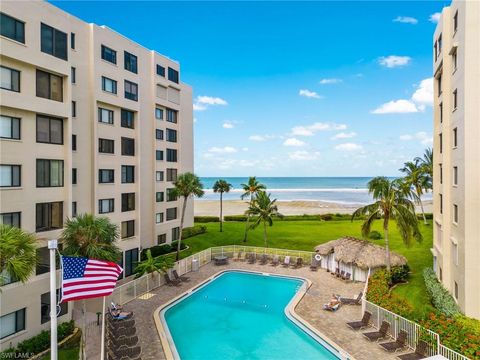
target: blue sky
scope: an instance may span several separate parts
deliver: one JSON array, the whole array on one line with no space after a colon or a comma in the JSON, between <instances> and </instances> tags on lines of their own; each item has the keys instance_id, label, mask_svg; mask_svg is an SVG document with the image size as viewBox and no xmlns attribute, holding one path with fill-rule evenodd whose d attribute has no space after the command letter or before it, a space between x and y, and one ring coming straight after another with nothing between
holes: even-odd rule
<instances>
[{"instance_id":1,"label":"blue sky","mask_svg":"<svg viewBox=\"0 0 480 360\"><path fill-rule=\"evenodd\" d=\"M181 79L194 88L195 172L202 176L357 176L396 175L403 162L422 154L426 146L431 146L432 124L432 40L436 16L447 3L438 1L266 2L111 2L87 2L67 1L54 4L86 21L108 26L130 38L181 63Z\"/></svg>"}]
</instances>

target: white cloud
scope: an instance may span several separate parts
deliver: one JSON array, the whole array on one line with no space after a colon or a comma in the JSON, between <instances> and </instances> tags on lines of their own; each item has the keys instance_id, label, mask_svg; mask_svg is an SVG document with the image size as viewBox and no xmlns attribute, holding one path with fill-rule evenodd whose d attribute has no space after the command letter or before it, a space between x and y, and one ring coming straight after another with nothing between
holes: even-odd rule
<instances>
[{"instance_id":1,"label":"white cloud","mask_svg":"<svg viewBox=\"0 0 480 360\"><path fill-rule=\"evenodd\" d=\"M418 22L419 21L415 18L407 16L398 16L397 18L393 19L393 22L405 23L412 24L417 24Z\"/></svg>"},{"instance_id":2,"label":"white cloud","mask_svg":"<svg viewBox=\"0 0 480 360\"><path fill-rule=\"evenodd\" d=\"M287 138L283 143L284 146L288 146L299 147L306 145L306 143L302 141L297 139L298 138Z\"/></svg>"},{"instance_id":3,"label":"white cloud","mask_svg":"<svg viewBox=\"0 0 480 360\"><path fill-rule=\"evenodd\" d=\"M234 124L233 123L229 121L225 121L222 126L222 127L226 129L230 129L234 128Z\"/></svg>"},{"instance_id":4,"label":"white cloud","mask_svg":"<svg viewBox=\"0 0 480 360\"><path fill-rule=\"evenodd\" d=\"M344 130L348 127L344 124L326 123L317 122L307 126L296 126L291 129L291 135L296 136L313 136L316 132L320 131L337 130Z\"/></svg>"},{"instance_id":5,"label":"white cloud","mask_svg":"<svg viewBox=\"0 0 480 360\"><path fill-rule=\"evenodd\" d=\"M302 150L301 151L297 151L289 153L289 158L292 160L314 160L318 158L320 154L321 153L317 152L310 153L306 151Z\"/></svg>"},{"instance_id":6,"label":"white cloud","mask_svg":"<svg viewBox=\"0 0 480 360\"><path fill-rule=\"evenodd\" d=\"M436 13L430 15L429 20L430 22L434 23L438 23L439 19L440 21L441 14L440 12L436 12Z\"/></svg>"},{"instance_id":7,"label":"white cloud","mask_svg":"<svg viewBox=\"0 0 480 360\"><path fill-rule=\"evenodd\" d=\"M392 68L404 66L409 64L411 60L411 57L407 56L403 56L389 55L391 56L382 57L378 59L379 64L388 68Z\"/></svg>"},{"instance_id":8,"label":"white cloud","mask_svg":"<svg viewBox=\"0 0 480 360\"><path fill-rule=\"evenodd\" d=\"M410 100L401 99L399 100L393 100L386 103L382 105L376 109L371 112L374 114L392 114L397 113L395 114L415 113L419 111L416 105Z\"/></svg>"},{"instance_id":9,"label":"white cloud","mask_svg":"<svg viewBox=\"0 0 480 360\"><path fill-rule=\"evenodd\" d=\"M413 139L414 137L412 135L408 134L403 134L405 135L401 135L400 138L399 136L400 140L405 141L409 141Z\"/></svg>"},{"instance_id":10,"label":"white cloud","mask_svg":"<svg viewBox=\"0 0 480 360\"><path fill-rule=\"evenodd\" d=\"M430 146L433 144L433 140L432 136L423 131L412 134L406 134L399 136L400 140L405 141L418 140L423 145Z\"/></svg>"},{"instance_id":11,"label":"white cloud","mask_svg":"<svg viewBox=\"0 0 480 360\"><path fill-rule=\"evenodd\" d=\"M342 143L344 144L339 144L335 146L336 151L337 150L344 151L355 151L362 150L363 147L361 145L354 143Z\"/></svg>"},{"instance_id":12,"label":"white cloud","mask_svg":"<svg viewBox=\"0 0 480 360\"><path fill-rule=\"evenodd\" d=\"M206 110L209 106L215 106L219 105L223 106L228 105L227 101L219 97L203 96L197 96L193 105L193 109L196 111L202 111Z\"/></svg>"},{"instance_id":13,"label":"white cloud","mask_svg":"<svg viewBox=\"0 0 480 360\"><path fill-rule=\"evenodd\" d=\"M426 105L433 106L433 101L434 97L433 90L433 78L428 78L421 81L416 90L412 96L412 100L421 107Z\"/></svg>"},{"instance_id":14,"label":"white cloud","mask_svg":"<svg viewBox=\"0 0 480 360\"><path fill-rule=\"evenodd\" d=\"M302 89L300 90L299 91L299 95L304 97L311 98L321 99L322 97L317 93L313 91L311 91L307 89Z\"/></svg>"},{"instance_id":15,"label":"white cloud","mask_svg":"<svg viewBox=\"0 0 480 360\"><path fill-rule=\"evenodd\" d=\"M242 150L243 151L245 152L249 150L249 148L247 147L243 147Z\"/></svg>"},{"instance_id":16,"label":"white cloud","mask_svg":"<svg viewBox=\"0 0 480 360\"><path fill-rule=\"evenodd\" d=\"M352 138L356 136L357 134L355 132L351 132L347 133L345 132L341 132L330 138L333 140L341 139Z\"/></svg>"},{"instance_id":17,"label":"white cloud","mask_svg":"<svg viewBox=\"0 0 480 360\"><path fill-rule=\"evenodd\" d=\"M203 111L207 109L207 107L205 105L201 104L194 103L193 106L193 110L196 111Z\"/></svg>"},{"instance_id":18,"label":"white cloud","mask_svg":"<svg viewBox=\"0 0 480 360\"><path fill-rule=\"evenodd\" d=\"M260 142L269 140L275 138L275 136L274 135L270 135L266 134L268 135L250 135L248 139L252 141L256 141Z\"/></svg>"},{"instance_id":19,"label":"white cloud","mask_svg":"<svg viewBox=\"0 0 480 360\"><path fill-rule=\"evenodd\" d=\"M213 153L236 153L237 151L237 149L233 147L229 146L224 146L226 147L213 147L209 149L208 148L208 152Z\"/></svg>"},{"instance_id":20,"label":"white cloud","mask_svg":"<svg viewBox=\"0 0 480 360\"><path fill-rule=\"evenodd\" d=\"M319 83L323 85L326 84L333 84L340 83L344 80L336 78L324 78L319 81Z\"/></svg>"}]
</instances>

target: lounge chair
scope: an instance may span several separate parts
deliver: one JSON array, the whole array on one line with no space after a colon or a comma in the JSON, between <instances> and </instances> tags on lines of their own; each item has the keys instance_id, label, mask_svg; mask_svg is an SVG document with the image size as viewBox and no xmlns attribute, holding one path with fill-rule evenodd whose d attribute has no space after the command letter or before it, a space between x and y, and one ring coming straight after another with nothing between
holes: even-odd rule
<instances>
[{"instance_id":1,"label":"lounge chair","mask_svg":"<svg viewBox=\"0 0 480 360\"><path fill-rule=\"evenodd\" d=\"M256 260L255 253L249 253L248 256L248 263L250 264L254 264Z\"/></svg>"},{"instance_id":2,"label":"lounge chair","mask_svg":"<svg viewBox=\"0 0 480 360\"><path fill-rule=\"evenodd\" d=\"M185 276L179 276L176 270L174 269L172 272L174 279L177 280L184 282L190 282L189 277Z\"/></svg>"},{"instance_id":3,"label":"lounge chair","mask_svg":"<svg viewBox=\"0 0 480 360\"><path fill-rule=\"evenodd\" d=\"M350 280L351 276L352 275L348 272L344 272L346 273L342 276L340 277L344 280Z\"/></svg>"},{"instance_id":4,"label":"lounge chair","mask_svg":"<svg viewBox=\"0 0 480 360\"><path fill-rule=\"evenodd\" d=\"M313 259L310 266L310 270L313 271L317 271L319 266L321 265L321 262L320 262L315 259Z\"/></svg>"},{"instance_id":5,"label":"lounge chair","mask_svg":"<svg viewBox=\"0 0 480 360\"><path fill-rule=\"evenodd\" d=\"M267 264L268 260L268 255L266 254L262 254L260 258L259 264L260 263L262 265L263 265Z\"/></svg>"},{"instance_id":6,"label":"lounge chair","mask_svg":"<svg viewBox=\"0 0 480 360\"><path fill-rule=\"evenodd\" d=\"M290 256L285 256L284 260L282 264L282 266L286 268L290 266Z\"/></svg>"},{"instance_id":7,"label":"lounge chair","mask_svg":"<svg viewBox=\"0 0 480 360\"><path fill-rule=\"evenodd\" d=\"M389 352L394 352L399 351L405 348L406 347L407 335L408 335L406 331L401 329L395 341L383 343L379 344L383 349Z\"/></svg>"},{"instance_id":8,"label":"lounge chair","mask_svg":"<svg viewBox=\"0 0 480 360\"><path fill-rule=\"evenodd\" d=\"M241 251L239 256L238 259L240 261L245 261L246 259L246 252L242 251Z\"/></svg>"},{"instance_id":9,"label":"lounge chair","mask_svg":"<svg viewBox=\"0 0 480 360\"><path fill-rule=\"evenodd\" d=\"M340 300L342 304L351 305L360 305L363 294L361 291L357 297L358 298L345 298L341 297Z\"/></svg>"},{"instance_id":10,"label":"lounge chair","mask_svg":"<svg viewBox=\"0 0 480 360\"><path fill-rule=\"evenodd\" d=\"M425 341L419 340L416 346L415 352L401 355L398 356L399 359L404 360L418 360L426 358L428 355L428 345Z\"/></svg>"},{"instance_id":11,"label":"lounge chair","mask_svg":"<svg viewBox=\"0 0 480 360\"><path fill-rule=\"evenodd\" d=\"M274 255L272 259L271 265L274 266L278 266L279 262L279 257L278 255Z\"/></svg>"},{"instance_id":12,"label":"lounge chair","mask_svg":"<svg viewBox=\"0 0 480 360\"><path fill-rule=\"evenodd\" d=\"M164 273L164 278L168 286L180 286L181 284L182 283L178 280L172 280L167 273L165 275Z\"/></svg>"},{"instance_id":13,"label":"lounge chair","mask_svg":"<svg viewBox=\"0 0 480 360\"><path fill-rule=\"evenodd\" d=\"M365 311L361 320L359 321L350 322L346 323L347 325L348 326L354 330L358 330L363 329L367 327L369 327L369 323L372 315L369 311Z\"/></svg>"},{"instance_id":14,"label":"lounge chair","mask_svg":"<svg viewBox=\"0 0 480 360\"><path fill-rule=\"evenodd\" d=\"M377 331L370 332L364 333L362 334L370 341L377 341L385 339L388 335L389 334L387 334L390 328L390 323L384 320L381 325L379 330Z\"/></svg>"},{"instance_id":15,"label":"lounge chair","mask_svg":"<svg viewBox=\"0 0 480 360\"><path fill-rule=\"evenodd\" d=\"M337 278L340 274L340 269L338 268L336 268L335 272L331 272L331 275L337 276Z\"/></svg>"},{"instance_id":16,"label":"lounge chair","mask_svg":"<svg viewBox=\"0 0 480 360\"><path fill-rule=\"evenodd\" d=\"M343 277L345 273L345 271L343 270L341 271L339 272L341 273L336 273L336 277L340 278L344 278Z\"/></svg>"},{"instance_id":17,"label":"lounge chair","mask_svg":"<svg viewBox=\"0 0 480 360\"><path fill-rule=\"evenodd\" d=\"M237 252L233 252L233 253L232 257L233 261L238 261L239 259L238 260L239 253Z\"/></svg>"},{"instance_id":18,"label":"lounge chair","mask_svg":"<svg viewBox=\"0 0 480 360\"><path fill-rule=\"evenodd\" d=\"M303 258L299 257L297 257L296 262L291 265L292 267L293 268L297 268L295 269L299 268L303 266Z\"/></svg>"}]
</instances>

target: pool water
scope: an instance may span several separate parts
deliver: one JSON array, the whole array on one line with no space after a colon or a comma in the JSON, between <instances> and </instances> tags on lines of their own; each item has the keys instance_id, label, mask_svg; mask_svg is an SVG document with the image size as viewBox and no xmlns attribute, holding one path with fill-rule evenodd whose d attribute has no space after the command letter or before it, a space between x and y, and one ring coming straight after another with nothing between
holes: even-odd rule
<instances>
[{"instance_id":1,"label":"pool water","mask_svg":"<svg viewBox=\"0 0 480 360\"><path fill-rule=\"evenodd\" d=\"M284 309L303 284L303 280L283 277L233 271L224 273L178 302L162 313L178 353L181 359L312 359L318 360L339 358L286 317Z\"/></svg>"}]
</instances>

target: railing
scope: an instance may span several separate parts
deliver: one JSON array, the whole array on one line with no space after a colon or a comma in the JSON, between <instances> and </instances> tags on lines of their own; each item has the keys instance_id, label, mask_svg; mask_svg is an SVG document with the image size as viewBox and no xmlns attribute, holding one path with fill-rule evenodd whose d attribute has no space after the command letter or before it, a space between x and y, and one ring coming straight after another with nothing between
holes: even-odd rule
<instances>
[{"instance_id":1,"label":"railing","mask_svg":"<svg viewBox=\"0 0 480 360\"><path fill-rule=\"evenodd\" d=\"M295 250L282 249L272 248L259 247L236 245L229 246L211 247L211 256L224 255L224 256L233 257L233 254L243 252L248 253L252 253L256 255L261 255L266 254L271 256L273 255L277 255L281 257L289 256L292 258L296 258L301 257L306 264L310 264L312 261L315 254L314 252Z\"/></svg>"},{"instance_id":2,"label":"railing","mask_svg":"<svg viewBox=\"0 0 480 360\"><path fill-rule=\"evenodd\" d=\"M440 344L438 354L439 354L451 360L463 360L468 359L468 358L461 354L449 348L444 346L445 345Z\"/></svg>"}]
</instances>

